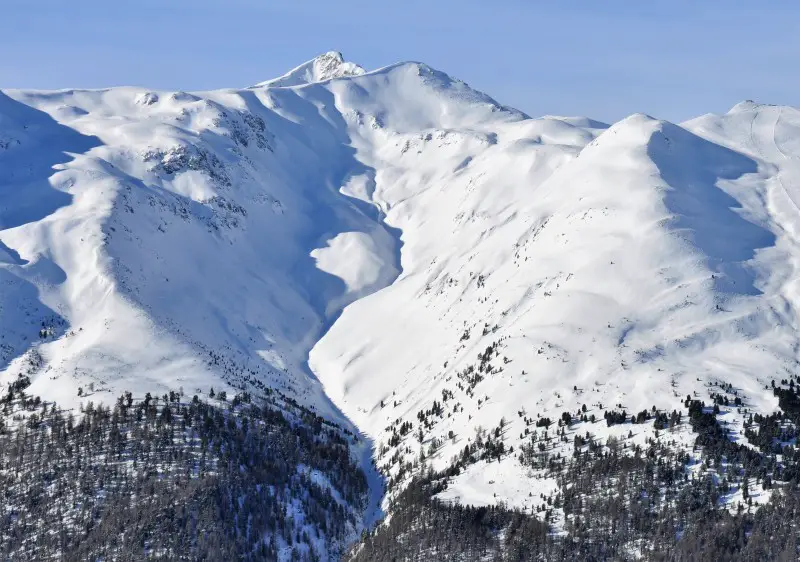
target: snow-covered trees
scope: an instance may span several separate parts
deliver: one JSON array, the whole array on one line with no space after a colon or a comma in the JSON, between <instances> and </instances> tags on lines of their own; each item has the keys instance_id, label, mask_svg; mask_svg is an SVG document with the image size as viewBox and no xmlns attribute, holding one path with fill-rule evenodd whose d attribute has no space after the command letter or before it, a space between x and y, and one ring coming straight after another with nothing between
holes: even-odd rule
<instances>
[{"instance_id":1,"label":"snow-covered trees","mask_svg":"<svg viewBox=\"0 0 800 562\"><path fill-rule=\"evenodd\" d=\"M366 500L367 482L359 467L351 460L348 434L331 423L322 424L315 413L284 403L253 403L249 395L238 395L224 409L194 397L189 403L181 401L178 392L136 400L130 392L119 397L113 407L87 402L78 416L25 394L23 379L0 399L4 409L0 419L0 558L11 560L49 559L82 560L87 559L130 560L148 558L168 560L276 560L277 550L288 546L297 560L314 560L336 550L356 529Z\"/></svg>"}]
</instances>

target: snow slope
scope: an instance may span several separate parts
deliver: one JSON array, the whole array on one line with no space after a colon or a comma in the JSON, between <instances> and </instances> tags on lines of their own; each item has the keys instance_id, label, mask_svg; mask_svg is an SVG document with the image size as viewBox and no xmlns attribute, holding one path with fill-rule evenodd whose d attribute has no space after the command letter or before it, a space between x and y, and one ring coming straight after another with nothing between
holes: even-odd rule
<instances>
[{"instance_id":1,"label":"snow slope","mask_svg":"<svg viewBox=\"0 0 800 562\"><path fill-rule=\"evenodd\" d=\"M391 287L352 304L312 351L311 363L336 403L376 440L382 466L396 474L398 450L407 463L424 451L432 467L443 470L480 429L495 429L505 419L505 445L520 446L527 416L557 419L586 405L599 422L574 426L569 433L626 436L631 426L606 427L602 410L677 409L686 395L708 400L708 383L730 382L753 410L771 412L777 407L768 383L795 371L797 363L796 227L798 187L797 148L789 141L800 133L797 109L775 107L767 120L764 107L737 108L726 116L704 118L681 127L642 115L632 116L602 131L548 118L495 128L493 142L475 152L461 151L448 159L448 149L431 142L419 146L413 165L397 170L405 155L384 157L393 169L378 192L389 210L386 221L403 232L402 274ZM553 490L534 473L521 477L513 455L492 469L481 462L457 478L444 497L477 504L501 500L528 508L537 500L521 492ZM445 404L446 415L425 430L421 444L415 430L396 447L386 446L398 425L432 409L434 400ZM482 381L468 385L464 374L488 346L498 343ZM722 417L733 431L741 431L744 414L725 407ZM643 443L653 429L641 428L632 441ZM571 437L563 454L571 454ZM677 439L691 443L690 434Z\"/></svg>"},{"instance_id":2,"label":"snow slope","mask_svg":"<svg viewBox=\"0 0 800 562\"><path fill-rule=\"evenodd\" d=\"M355 426L374 442L377 463L396 473L391 456L416 459L422 447L442 469L479 428L494 428L505 417L508 445L518 445L524 426L519 412L556 418L585 404L601 421L578 429L603 435L602 408L674 408L687 393L705 397L708 381L731 382L756 410L775 408L768 381L794 371L797 361L797 284L800 184L800 113L794 108L741 104L724 116L705 116L680 126L638 114L610 126L588 119L551 116L533 119L422 63L403 63L368 72L330 52L280 77L247 89L189 93L123 88L47 92L7 90L0 93L0 262L1 384L27 371L35 381L31 392L65 403L110 399L125 390L161 392L183 386L188 395L222 387L279 390L337 421ZM480 463L454 481L448 497L474 503L502 500L527 506L519 491L531 486L547 487L508 457L489 471ZM447 412L422 438L409 433L397 447L386 447L394 427L444 398ZM467 384L464 373L489 346L495 346L481 381ZM736 429L742 418L733 409L725 414Z\"/></svg>"}]
</instances>

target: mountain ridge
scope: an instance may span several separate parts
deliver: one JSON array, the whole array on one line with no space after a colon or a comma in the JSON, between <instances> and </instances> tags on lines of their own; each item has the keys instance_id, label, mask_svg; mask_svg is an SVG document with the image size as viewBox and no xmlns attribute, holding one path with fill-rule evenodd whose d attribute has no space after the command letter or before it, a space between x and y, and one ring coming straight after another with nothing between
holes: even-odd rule
<instances>
[{"instance_id":1,"label":"mountain ridge","mask_svg":"<svg viewBox=\"0 0 800 562\"><path fill-rule=\"evenodd\" d=\"M710 114L678 125L637 113L611 125L580 117L530 117L422 63L400 63L369 72L332 51L251 88L188 93L131 87L48 92L0 91L0 259L3 386L29 375L30 392L68 407L113 400L123 391L209 395L210 388L255 394L277 392L361 437L350 444L371 484L370 520L378 516L384 479L393 498L423 469L447 471L462 452L499 426L506 447L518 451L529 445L531 422L582 411L569 431L644 446L659 430L605 423L607 412L668 411L718 383L733 384L748 408L768 414L779 406L769 382L793 374L798 362L797 315L800 219L790 205L800 197L800 110L742 102L723 115ZM524 466L513 453L465 465L439 497L469 505L506 505L533 513L543 494L559 488L552 474ZM723 404L721 415L734 439L743 443L748 412ZM548 455L571 455L571 441L547 442ZM558 530L569 522L563 510L548 521ZM691 432L677 431L675 442L689 444ZM750 496L763 503L770 494L754 488ZM726 500L730 506L743 497L740 489Z\"/></svg>"}]
</instances>

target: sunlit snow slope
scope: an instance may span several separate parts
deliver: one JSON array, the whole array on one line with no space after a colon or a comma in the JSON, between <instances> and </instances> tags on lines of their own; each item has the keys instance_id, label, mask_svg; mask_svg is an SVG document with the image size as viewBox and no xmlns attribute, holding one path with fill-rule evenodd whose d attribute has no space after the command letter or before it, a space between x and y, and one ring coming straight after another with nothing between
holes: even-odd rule
<instances>
[{"instance_id":1,"label":"sunlit snow slope","mask_svg":"<svg viewBox=\"0 0 800 562\"><path fill-rule=\"evenodd\" d=\"M680 126L637 114L609 127L586 118L530 118L421 63L402 63L369 73L333 52L249 89L191 93L124 88L46 92L7 90L0 93L0 384L30 371L36 395L76 404L78 388L95 400L110 399L123 390L207 392L210 387L275 388L337 420L347 418L376 442L376 463L397 474L397 458L416 459L422 447L441 468L482 428L494 428L504 417L511 446L523 429L521 411L553 418L582 407L669 408L716 379L736 385L754 408L771 410L774 399L764 385L796 368L800 210L800 111L742 103L723 116L707 115ZM448 494L476 504L503 499L522 504L523 474L512 455L488 468L479 464L453 482ZM395 447L386 446L395 428L446 396L446 415L418 439L416 430ZM733 428L742 423L733 410L725 414Z\"/></svg>"},{"instance_id":2,"label":"sunlit snow slope","mask_svg":"<svg viewBox=\"0 0 800 562\"><path fill-rule=\"evenodd\" d=\"M377 195L388 210L386 222L403 232L402 274L389 288L352 304L311 353L311 364L335 402L376 440L380 464L390 476L424 452L431 466L443 470L480 431L502 426L507 446L521 445L527 417L559 419L563 411L596 414L598 423L581 425L580 432L626 436L631 426L605 427L603 410L678 409L686 395L708 399L707 383L731 383L753 410L772 412L777 405L768 384L796 371L797 362L797 279L800 185L800 113L797 109L740 105L724 116L707 116L681 126L636 114L606 129L596 123L550 118L498 124L489 121L422 133L407 152L380 151ZM444 496L475 504L503 501L527 509L540 499L529 490L549 491L554 485L519 467L513 455L498 463L478 463L454 479ZM720 416L736 436L746 416L726 407ZM420 414L430 414L436 400L445 411L419 435ZM456 151L446 139L469 138L486 137L486 146L471 147L464 140ZM406 420L415 426L396 446L388 440ZM642 443L654 430L649 426L638 429L633 441ZM562 454L572 453L571 436Z\"/></svg>"}]
</instances>

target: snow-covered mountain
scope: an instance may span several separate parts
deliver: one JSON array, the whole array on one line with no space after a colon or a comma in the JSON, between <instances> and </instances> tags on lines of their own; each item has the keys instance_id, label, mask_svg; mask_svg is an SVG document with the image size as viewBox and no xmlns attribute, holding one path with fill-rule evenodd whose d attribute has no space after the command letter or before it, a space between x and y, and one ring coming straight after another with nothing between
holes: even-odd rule
<instances>
[{"instance_id":1,"label":"snow-covered mountain","mask_svg":"<svg viewBox=\"0 0 800 562\"><path fill-rule=\"evenodd\" d=\"M275 389L368 436L364 467L370 454L389 479L408 478L422 451L426 463L440 470L484 429L502 428L506 446L520 449L533 419L578 412L597 417L574 431L605 435L630 431L602 421L604 410L672 410L688 396L707 397L709 384L729 383L752 411L772 412L777 404L769 383L795 374L798 358L800 226L800 110L745 102L723 115L707 115L679 125L636 114L610 126L585 118L529 117L422 63L401 63L370 72L330 52L279 77L246 89L188 93L125 87L102 90L0 92L0 367L2 384L27 371L34 382L29 392L63 403L114 399L121 391L207 393L210 388ZM479 461L454 478L444 496L467 503L506 503L529 509L537 498L522 492L553 489L554 484L508 455L498 462ZM746 413L731 406L721 413L734 435L740 435ZM643 443L654 431L643 427L631 440Z\"/></svg>"},{"instance_id":2,"label":"snow-covered mountain","mask_svg":"<svg viewBox=\"0 0 800 562\"><path fill-rule=\"evenodd\" d=\"M606 434L603 409L671 409L688 395L706 397L708 382L732 384L756 411L772 412L778 405L768 385L797 371L796 235L800 213L792 200L799 198L800 113L793 108L738 106L725 116L706 116L680 126L637 114L606 129L555 118L526 120L480 129L425 133L414 151L392 159L393 173L377 181L388 223L402 231L401 276L388 288L352 304L311 352L311 364L335 402L382 446L405 419L413 422L438 400L447 414L425 431L422 445L410 435L411 459L437 438L432 465L442 470L474 436L477 428L492 429L505 417L509 443L519 445L529 417L559 418L563 411L596 413L599 422L578 431ZM448 493L470 503L493 503L498 496L522 508L537 500L522 493L535 487L512 460L491 466L481 462L459 477ZM463 140L457 152L443 139L479 134L492 140L471 148ZM730 408L727 423L740 431L746 413ZM406 170L395 170L404 159L414 162ZM652 428L637 437L641 444L652 434ZM395 454L390 446L383 460Z\"/></svg>"}]
</instances>

